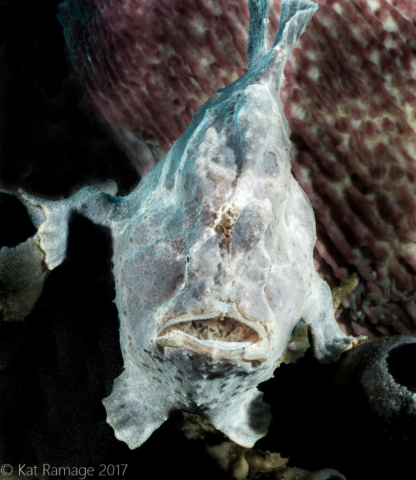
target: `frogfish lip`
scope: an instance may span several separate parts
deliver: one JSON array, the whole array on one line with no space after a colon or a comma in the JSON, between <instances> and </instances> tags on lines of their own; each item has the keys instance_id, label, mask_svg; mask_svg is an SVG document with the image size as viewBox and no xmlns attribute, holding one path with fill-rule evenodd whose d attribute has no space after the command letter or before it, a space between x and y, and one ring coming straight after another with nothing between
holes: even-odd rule
<instances>
[{"instance_id":1,"label":"frogfish lip","mask_svg":"<svg viewBox=\"0 0 416 480\"><path fill-rule=\"evenodd\" d=\"M250 321L238 314L219 313L204 315L185 315L171 319L164 324L159 331L157 342L158 346L163 347L186 348L217 358L239 358L245 361L267 361L269 348L266 331L259 322Z\"/></svg>"}]
</instances>

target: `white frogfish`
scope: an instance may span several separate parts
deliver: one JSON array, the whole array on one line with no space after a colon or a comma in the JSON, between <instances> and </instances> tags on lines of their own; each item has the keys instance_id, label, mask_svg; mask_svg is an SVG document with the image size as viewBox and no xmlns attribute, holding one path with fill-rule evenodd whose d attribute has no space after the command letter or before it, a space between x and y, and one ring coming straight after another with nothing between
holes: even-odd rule
<instances>
[{"instance_id":1,"label":"white frogfish","mask_svg":"<svg viewBox=\"0 0 416 480\"><path fill-rule=\"evenodd\" d=\"M294 45L318 6L310 0L283 0L280 23L272 48L268 43L269 0L249 0L250 18L248 48L248 73L217 93L199 108L188 127L169 152L142 180L131 194L125 197L116 197L95 187L84 188L68 199L60 201L46 201L23 195L25 205L37 224L36 237L50 271L65 259L69 217L75 212L111 229L114 253L112 259L120 324L120 339L125 371L115 380L112 394L104 399L108 422L114 429L117 438L127 443L131 449L140 446L177 409L202 415L237 444L249 447L266 434L271 416L256 386L271 377L291 338L292 331L301 318L309 327L310 339L315 356L323 363L336 360L358 340L344 335L336 323L330 289L314 269L312 253L316 237L314 213L308 198L291 174L289 130L279 93L285 64Z\"/></svg>"}]
</instances>

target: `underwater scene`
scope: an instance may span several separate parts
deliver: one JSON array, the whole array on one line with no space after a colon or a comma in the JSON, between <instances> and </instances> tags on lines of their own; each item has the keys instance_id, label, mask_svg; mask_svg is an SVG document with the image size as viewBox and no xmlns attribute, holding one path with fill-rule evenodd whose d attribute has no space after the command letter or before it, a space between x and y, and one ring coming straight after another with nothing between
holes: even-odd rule
<instances>
[{"instance_id":1,"label":"underwater scene","mask_svg":"<svg viewBox=\"0 0 416 480\"><path fill-rule=\"evenodd\" d=\"M0 0L0 480L135 478L319 480L377 480L413 477L416 435L416 0Z\"/></svg>"}]
</instances>

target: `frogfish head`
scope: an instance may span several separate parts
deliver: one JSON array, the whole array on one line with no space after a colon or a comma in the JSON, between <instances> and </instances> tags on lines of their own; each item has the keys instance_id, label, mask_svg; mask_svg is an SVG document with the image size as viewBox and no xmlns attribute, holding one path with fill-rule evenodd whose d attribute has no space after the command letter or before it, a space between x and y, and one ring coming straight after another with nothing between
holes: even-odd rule
<instances>
[{"instance_id":1,"label":"frogfish head","mask_svg":"<svg viewBox=\"0 0 416 480\"><path fill-rule=\"evenodd\" d=\"M200 109L187 129L168 154L142 182L144 190L150 184L153 190L146 193L147 201L126 230L120 247L121 255L115 275L120 283L117 303L121 304L122 325L132 340L128 347L132 358L138 358L143 348L152 349L157 356L169 348L192 350L217 360L230 359L243 362L266 363L272 372L290 339L291 332L302 315L303 306L313 273L312 251L316 236L313 212L309 201L290 173L289 133L276 85L279 81L267 72L272 62L281 61L282 50L278 49L258 67L231 85L219 91Z\"/></svg>"}]
</instances>

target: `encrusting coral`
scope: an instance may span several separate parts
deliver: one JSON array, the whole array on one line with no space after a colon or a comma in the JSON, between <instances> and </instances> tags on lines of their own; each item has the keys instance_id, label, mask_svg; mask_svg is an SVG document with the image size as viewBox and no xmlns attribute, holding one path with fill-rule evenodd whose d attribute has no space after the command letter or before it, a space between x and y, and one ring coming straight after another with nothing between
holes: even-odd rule
<instances>
[{"instance_id":1,"label":"encrusting coral","mask_svg":"<svg viewBox=\"0 0 416 480\"><path fill-rule=\"evenodd\" d=\"M292 167L294 175L310 198L316 214L318 240L315 247L315 261L321 275L333 289L352 272L360 275L360 285L337 311L338 322L347 333L373 335L416 332L416 296L413 281L416 269L416 251L415 136L416 4L415 0L318 0L320 8L285 68L286 81L281 90L286 115L293 133ZM83 82L97 106L134 153L138 168L145 174L160 158L159 145L166 151L185 129L199 105L219 88L232 82L246 71L246 30L249 15L245 0L177 1L154 0L146 2L137 0L107 1L66 0L62 5L60 14L74 63ZM276 29L279 20L280 0L271 2L270 24Z\"/></svg>"}]
</instances>

